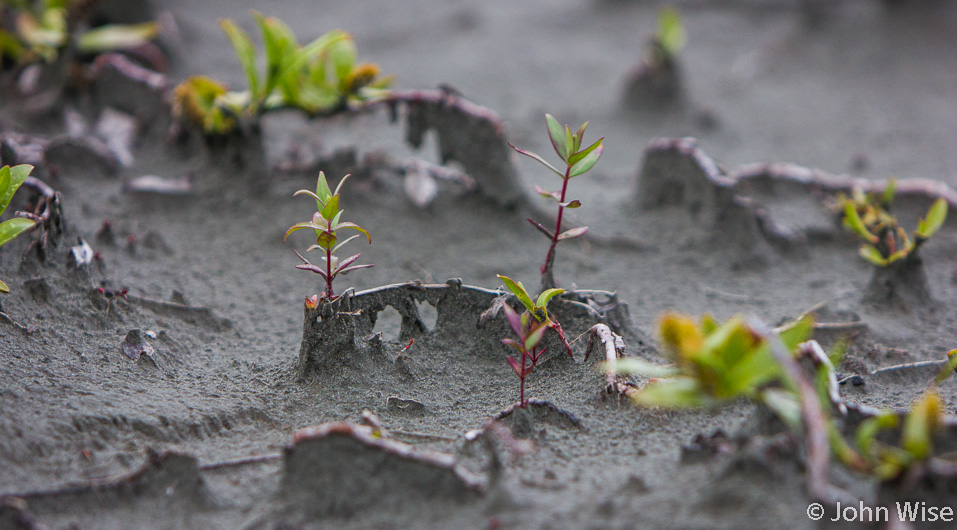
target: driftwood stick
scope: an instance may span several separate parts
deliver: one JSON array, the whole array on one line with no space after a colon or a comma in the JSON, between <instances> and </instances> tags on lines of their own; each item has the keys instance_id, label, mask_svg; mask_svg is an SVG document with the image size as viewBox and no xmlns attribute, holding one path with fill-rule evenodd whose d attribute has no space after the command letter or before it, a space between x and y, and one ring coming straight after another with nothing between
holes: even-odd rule
<instances>
[{"instance_id":1,"label":"driftwood stick","mask_svg":"<svg viewBox=\"0 0 957 530\"><path fill-rule=\"evenodd\" d=\"M589 343L585 353L585 360L587 360L595 344L600 341L605 348L606 384L606 392L610 394L624 395L628 398L637 391L635 388L619 380L615 365L615 361L622 356L625 350L625 345L621 336L614 333L606 324L597 324L589 329Z\"/></svg>"}]
</instances>

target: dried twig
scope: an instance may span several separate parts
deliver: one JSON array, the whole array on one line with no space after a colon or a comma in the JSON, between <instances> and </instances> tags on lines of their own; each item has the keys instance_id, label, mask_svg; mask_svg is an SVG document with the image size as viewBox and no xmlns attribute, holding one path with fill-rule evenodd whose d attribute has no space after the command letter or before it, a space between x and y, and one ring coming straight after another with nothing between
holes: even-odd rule
<instances>
[{"instance_id":1,"label":"dried twig","mask_svg":"<svg viewBox=\"0 0 957 530\"><path fill-rule=\"evenodd\" d=\"M874 370L868 375L873 376L881 374L899 371L904 371L918 368L929 367L940 367L945 365L949 361L945 360L932 360L930 361L924 361L895 365Z\"/></svg>"},{"instance_id":2,"label":"dried twig","mask_svg":"<svg viewBox=\"0 0 957 530\"><path fill-rule=\"evenodd\" d=\"M626 382L620 381L616 371L615 362L624 353L625 345L621 336L614 333L606 324L597 324L589 329L589 342L585 354L586 362L597 341L601 342L605 348L606 386L605 391L610 394L621 395L630 397L638 390Z\"/></svg>"}]
</instances>

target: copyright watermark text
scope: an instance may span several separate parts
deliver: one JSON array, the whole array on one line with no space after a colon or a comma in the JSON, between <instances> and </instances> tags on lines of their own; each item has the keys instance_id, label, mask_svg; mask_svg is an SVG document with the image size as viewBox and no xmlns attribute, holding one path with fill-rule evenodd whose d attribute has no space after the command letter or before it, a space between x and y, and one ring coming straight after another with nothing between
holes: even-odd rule
<instances>
[{"instance_id":1,"label":"copyright watermark text","mask_svg":"<svg viewBox=\"0 0 957 530\"><path fill-rule=\"evenodd\" d=\"M891 506L866 506L863 501L856 505L845 505L839 502L833 507L826 509L824 505L817 503L810 504L807 509L807 517L813 521L819 521L825 519L832 521L867 522L887 522L891 520L893 510L897 520L908 522L951 522L955 520L955 513L953 508L949 506L933 506L923 502L898 502Z\"/></svg>"}]
</instances>

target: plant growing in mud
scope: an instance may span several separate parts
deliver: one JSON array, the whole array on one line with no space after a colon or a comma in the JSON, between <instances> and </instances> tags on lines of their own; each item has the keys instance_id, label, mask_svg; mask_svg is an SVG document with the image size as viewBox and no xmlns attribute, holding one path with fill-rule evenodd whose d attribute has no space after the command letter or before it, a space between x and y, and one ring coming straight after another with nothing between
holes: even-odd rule
<instances>
[{"instance_id":1,"label":"plant growing in mud","mask_svg":"<svg viewBox=\"0 0 957 530\"><path fill-rule=\"evenodd\" d=\"M329 188L324 172L320 172L315 193L305 189L295 192L294 197L301 194L309 196L316 200L317 210L310 221L297 223L288 229L284 236L283 241L293 232L303 229L313 229L316 236L316 243L307 248L306 252L317 249L324 251L324 266L313 265L297 251L293 250L303 262L297 268L310 271L320 275L327 285L322 296L329 301L337 298L333 290L333 281L337 275L360 269L373 267L373 264L354 265L360 254L355 254L341 261L335 254L344 245L361 235L365 235L371 245L371 236L365 229L354 223L341 221L343 211L339 209L341 188L350 175L343 176L334 192ZM360 232L339 242L338 231L344 229L353 229Z\"/></svg>"},{"instance_id":2,"label":"plant growing in mud","mask_svg":"<svg viewBox=\"0 0 957 530\"><path fill-rule=\"evenodd\" d=\"M663 7L658 11L657 31L651 42L648 61L651 68L659 71L675 69L678 56L685 46L687 39L687 33L683 25L680 14L674 7Z\"/></svg>"},{"instance_id":3,"label":"plant growing in mud","mask_svg":"<svg viewBox=\"0 0 957 530\"><path fill-rule=\"evenodd\" d=\"M36 2L25 0L4 0L0 6L0 21L9 16L13 21L12 32L0 27L0 57L6 57L21 64L33 63L37 61L54 62L66 49L73 49L80 53L89 55L134 48L152 41L159 35L160 27L156 21L139 24L109 24L90 28L81 23L86 3L76 0L43 0Z\"/></svg>"},{"instance_id":4,"label":"plant growing in mud","mask_svg":"<svg viewBox=\"0 0 957 530\"><path fill-rule=\"evenodd\" d=\"M244 91L229 91L225 85L206 76L192 76L174 90L174 114L187 118L203 128L207 134L226 134L235 129L238 119L257 116L268 111L284 108L298 109L310 115L331 114L344 109L350 104L375 100L387 94L386 89L391 83L391 76L380 77L378 65L358 62L354 39L342 30L331 31L304 45L299 44L292 30L276 17L266 17L253 10L252 15L261 31L263 65L261 71L257 63L257 50L248 34L229 19L219 21L231 43L246 76L247 86Z\"/></svg>"},{"instance_id":5,"label":"plant growing in mud","mask_svg":"<svg viewBox=\"0 0 957 530\"><path fill-rule=\"evenodd\" d=\"M684 315L668 314L660 320L659 331L664 349L673 361L672 365L656 365L637 359L616 361L616 369L620 372L644 375L655 379L632 395L638 405L653 407L680 408L722 405L741 397L758 401L792 420L796 405L796 397L786 389L787 380L778 361L774 358L769 341L753 329L743 317L736 316L721 325L709 316L703 317L699 323ZM780 330L780 338L788 351L793 351L809 337L814 321L809 317L805 317Z\"/></svg>"},{"instance_id":6,"label":"plant growing in mud","mask_svg":"<svg viewBox=\"0 0 957 530\"><path fill-rule=\"evenodd\" d=\"M3 166L0 170L0 216L6 210L17 190L26 180L33 168L31 165L18 165L13 167ZM0 223L0 248L4 245L21 234L30 229L37 223L33 220L21 217L15 217ZM6 283L0 280L0 293L9 293L9 288Z\"/></svg>"},{"instance_id":7,"label":"plant growing in mud","mask_svg":"<svg viewBox=\"0 0 957 530\"><path fill-rule=\"evenodd\" d=\"M584 174L594 166L603 152L603 137L583 149L581 145L588 123L587 121L573 133L568 125L562 126L551 114L546 114L547 129L553 149L565 165L564 169L560 170L535 153L508 144L519 153L535 160L546 167L562 179L562 188L558 191L548 191L536 186L536 191L544 197L557 203L556 224L554 230L550 230L540 223L530 218L526 219L551 241L544 263L541 267L542 281L542 289L555 288L553 268L555 255L555 249L559 241L579 237L587 232L588 227L577 227L562 232L563 215L566 208L577 208L581 206L581 200L569 200L567 195L569 182L573 178Z\"/></svg>"},{"instance_id":8,"label":"plant growing in mud","mask_svg":"<svg viewBox=\"0 0 957 530\"><path fill-rule=\"evenodd\" d=\"M925 218L920 221L917 229L910 238L889 210L895 194L896 182L891 180L881 195L865 194L859 190L855 190L852 197L841 200L844 226L865 241L859 252L864 259L880 267L886 267L899 261L914 258L919 247L937 232L947 218L948 205L945 199L939 198L934 202L928 211Z\"/></svg>"},{"instance_id":9,"label":"plant growing in mud","mask_svg":"<svg viewBox=\"0 0 957 530\"><path fill-rule=\"evenodd\" d=\"M505 359L519 378L520 386L520 406L524 408L527 403L524 390L526 377L531 373L547 349L540 344L547 329L555 329L571 357L572 352L559 323L551 318L547 310L548 303L555 297L564 293L563 289L552 288L542 291L534 301L523 284L503 275L497 275L526 309L520 316L507 302L501 305L506 318L517 339L505 338L502 342L519 352L519 361L510 356Z\"/></svg>"}]
</instances>

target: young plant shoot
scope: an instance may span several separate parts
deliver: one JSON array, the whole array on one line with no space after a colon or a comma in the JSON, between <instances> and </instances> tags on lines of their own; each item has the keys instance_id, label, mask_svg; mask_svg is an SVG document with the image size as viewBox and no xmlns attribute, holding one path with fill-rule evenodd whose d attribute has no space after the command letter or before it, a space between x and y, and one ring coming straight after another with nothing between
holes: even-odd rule
<instances>
[{"instance_id":1,"label":"young plant shoot","mask_svg":"<svg viewBox=\"0 0 957 530\"><path fill-rule=\"evenodd\" d=\"M859 236L865 242L860 249L860 256L878 267L886 267L901 260L914 257L919 246L933 236L945 222L948 211L948 205L945 199L939 198L932 204L925 218L920 220L918 227L911 239L899 224L897 219L889 211L895 192L895 181L891 180L879 198L872 195L866 195L857 190L852 197L839 202L843 207L843 222L845 227Z\"/></svg>"},{"instance_id":2,"label":"young plant shoot","mask_svg":"<svg viewBox=\"0 0 957 530\"><path fill-rule=\"evenodd\" d=\"M525 380L535 367L546 349L540 345L545 333L549 329L555 329L566 347L570 357L572 353L559 323L551 319L547 310L547 304L554 297L562 294L565 290L553 288L543 291L534 301L521 282L516 282L510 278L498 274L498 276L526 309L520 316L508 303L503 304L502 309L517 339L505 338L502 342L519 352L519 361L509 355L507 362L519 378L520 386L520 405L523 409L528 404L525 395Z\"/></svg>"},{"instance_id":3,"label":"young plant shoot","mask_svg":"<svg viewBox=\"0 0 957 530\"><path fill-rule=\"evenodd\" d=\"M528 221L551 240L545 261L541 268L543 290L555 287L553 268L556 246L559 241L578 237L587 232L588 227L578 227L562 232L563 215L566 208L577 208L581 206L581 200L569 200L567 194L569 181L573 178L584 174L594 166L603 152L603 137L585 148L581 148L583 137L589 122L584 123L574 134L567 124L563 128L552 115L546 114L547 128L552 146L566 167L561 171L535 153L509 145L519 153L535 160L546 167L562 179L562 188L558 191L548 191L536 186L535 190L544 197L557 203L556 227L552 231L529 217Z\"/></svg>"},{"instance_id":4,"label":"young plant shoot","mask_svg":"<svg viewBox=\"0 0 957 530\"><path fill-rule=\"evenodd\" d=\"M232 21L225 19L220 22L245 73L248 87L243 91L229 91L226 86L206 76L193 76L182 83L174 90L174 114L188 118L203 128L207 134L225 134L234 130L238 118L256 116L265 112L282 108L294 108L311 115L334 113L347 107L350 103L376 100L387 94L386 88L391 84L391 76L379 77L379 67L374 64L356 62L357 57L354 39L345 31L333 30L304 45L300 45L291 29L277 18L264 16L253 10L252 15L260 29L264 60L262 71L257 65L257 50L248 34Z\"/></svg>"},{"instance_id":5,"label":"young plant shoot","mask_svg":"<svg viewBox=\"0 0 957 530\"><path fill-rule=\"evenodd\" d=\"M7 209L15 193L27 178L34 166L24 164L11 167L7 166L0 167L0 216ZM0 223L0 248L4 245L21 234L30 229L37 223L33 220L21 217L15 217ZM9 287L0 279L0 293L9 293Z\"/></svg>"},{"instance_id":6,"label":"young plant shoot","mask_svg":"<svg viewBox=\"0 0 957 530\"><path fill-rule=\"evenodd\" d=\"M335 254L342 246L361 235L365 235L371 245L371 236L365 229L354 223L341 221L343 211L339 209L341 188L350 175L343 177L334 192L330 190L324 173L320 171L315 192L304 189L296 191L294 196L307 195L316 200L317 212L312 216L312 220L298 223L289 228L284 236L283 243L291 233L301 229L313 229L316 236L316 243L307 248L307 252L316 249L324 251L324 266L313 265L297 251L293 250L303 262L297 268L317 273L325 280L326 287L322 297L331 301L338 297L333 292L333 281L338 274L345 274L354 270L373 267L373 264L353 265L361 255L357 253L341 261ZM353 229L360 232L340 242L338 232L343 229Z\"/></svg>"}]
</instances>

